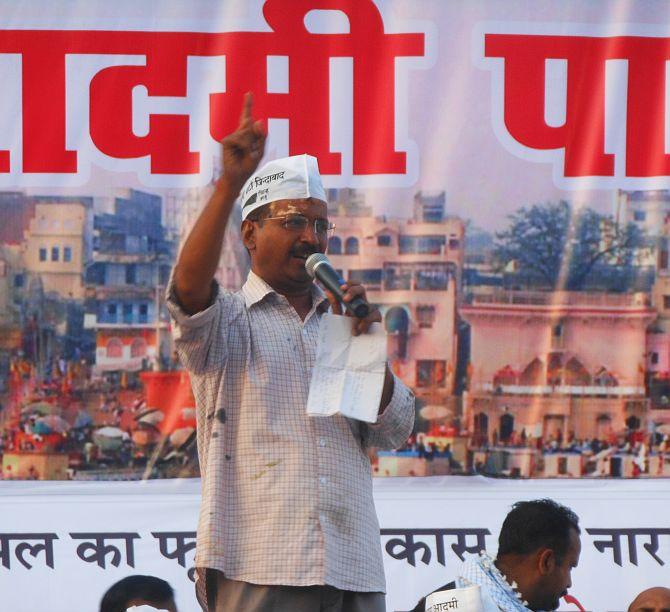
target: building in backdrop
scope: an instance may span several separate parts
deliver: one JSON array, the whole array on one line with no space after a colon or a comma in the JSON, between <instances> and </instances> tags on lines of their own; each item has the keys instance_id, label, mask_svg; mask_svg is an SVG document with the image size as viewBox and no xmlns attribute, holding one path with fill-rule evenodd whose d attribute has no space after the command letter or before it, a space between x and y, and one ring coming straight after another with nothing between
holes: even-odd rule
<instances>
[{"instance_id":1,"label":"building in backdrop","mask_svg":"<svg viewBox=\"0 0 670 612\"><path fill-rule=\"evenodd\" d=\"M645 235L655 237L661 235L666 222L670 214L670 190L654 190L636 191L616 190L615 195L615 220L620 223L634 223Z\"/></svg>"},{"instance_id":2,"label":"building in backdrop","mask_svg":"<svg viewBox=\"0 0 670 612\"><path fill-rule=\"evenodd\" d=\"M85 263L89 255L88 230L92 200L88 198L78 199L46 197L36 201L34 217L30 220L23 244L23 257L26 272L29 277L40 276L45 293L55 293L63 299L84 300L84 275Z\"/></svg>"},{"instance_id":3,"label":"building in backdrop","mask_svg":"<svg viewBox=\"0 0 670 612\"><path fill-rule=\"evenodd\" d=\"M114 198L114 212L95 214L93 225L92 258L86 272L87 292L87 304L86 327L96 330L95 372L133 372L150 367L158 367L169 360L171 354L168 319L164 304L164 295L174 254L173 244L168 240L162 222L162 204L160 196L133 190L128 190Z\"/></svg>"},{"instance_id":4,"label":"building in backdrop","mask_svg":"<svg viewBox=\"0 0 670 612\"><path fill-rule=\"evenodd\" d=\"M670 434L670 264L669 260L670 246L670 218L666 218L660 234L657 238L657 260L655 281L651 293L652 305L658 314L657 318L648 329L647 340L646 364L647 372L647 390L650 403L650 431L664 431L664 435Z\"/></svg>"},{"instance_id":5,"label":"building in backdrop","mask_svg":"<svg viewBox=\"0 0 670 612\"><path fill-rule=\"evenodd\" d=\"M530 438L544 441L555 440L560 445L570 439L609 439L625 430L645 430L648 413L648 401L645 394L646 329L656 316L645 293L619 294L576 292L495 291L474 294L469 303L461 306L460 314L469 323L471 330L471 360L469 368L469 390L465 404L466 423L473 436L474 445L509 444Z\"/></svg>"},{"instance_id":6,"label":"building in backdrop","mask_svg":"<svg viewBox=\"0 0 670 612\"><path fill-rule=\"evenodd\" d=\"M380 306L389 343L389 357L397 374L416 391L426 405L443 408L436 413L446 417L448 410L454 411L453 397L457 354L457 305L463 261L464 225L461 219L447 216L445 192L418 192L414 199L414 213L412 218L395 218L375 216L359 191L348 189L328 191L329 217L336 224L335 234L329 241L328 254L333 264L347 281L365 284L369 300Z\"/></svg>"},{"instance_id":7,"label":"building in backdrop","mask_svg":"<svg viewBox=\"0 0 670 612\"><path fill-rule=\"evenodd\" d=\"M192 188L170 189L166 191L163 203L163 221L168 239L181 248L202 209L212 193L213 185L210 184L207 188ZM232 211L225 231L221 257L215 274L215 278L224 290L233 291L239 290L246 280L250 267L250 260L241 239L240 228L242 220L241 209L238 202ZM221 173L221 159L216 156L213 160L214 171L213 176L218 177Z\"/></svg>"}]
</instances>

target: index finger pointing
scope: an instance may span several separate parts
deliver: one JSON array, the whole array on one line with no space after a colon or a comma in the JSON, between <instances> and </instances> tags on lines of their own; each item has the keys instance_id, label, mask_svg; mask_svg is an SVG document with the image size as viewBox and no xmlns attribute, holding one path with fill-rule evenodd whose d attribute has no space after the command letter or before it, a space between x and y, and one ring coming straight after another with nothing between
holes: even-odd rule
<instances>
[{"instance_id":1,"label":"index finger pointing","mask_svg":"<svg viewBox=\"0 0 670 612\"><path fill-rule=\"evenodd\" d=\"M248 127L249 124L253 122L252 116L253 100L253 96L251 92L247 92L244 97L243 106L240 118L240 128Z\"/></svg>"}]
</instances>

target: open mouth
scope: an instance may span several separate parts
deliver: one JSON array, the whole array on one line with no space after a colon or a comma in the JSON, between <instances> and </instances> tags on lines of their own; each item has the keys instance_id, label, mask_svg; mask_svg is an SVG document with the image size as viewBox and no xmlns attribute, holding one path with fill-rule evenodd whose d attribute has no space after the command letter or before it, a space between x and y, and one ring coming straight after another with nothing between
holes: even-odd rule
<instances>
[{"instance_id":1,"label":"open mouth","mask_svg":"<svg viewBox=\"0 0 670 612\"><path fill-rule=\"evenodd\" d=\"M311 250L310 252L302 253L298 252L294 252L290 255L294 258L300 259L302 261L306 261L306 259L312 254Z\"/></svg>"}]
</instances>

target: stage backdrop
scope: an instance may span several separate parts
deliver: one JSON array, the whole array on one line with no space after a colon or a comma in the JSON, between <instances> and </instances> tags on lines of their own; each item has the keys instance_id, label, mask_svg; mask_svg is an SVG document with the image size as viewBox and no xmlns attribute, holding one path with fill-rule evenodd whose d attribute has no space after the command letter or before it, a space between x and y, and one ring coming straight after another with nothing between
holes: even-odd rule
<instances>
[{"instance_id":1,"label":"stage backdrop","mask_svg":"<svg viewBox=\"0 0 670 612\"><path fill-rule=\"evenodd\" d=\"M576 574L575 592L593 610L619 610L643 587L667 580L668 541L666 511L670 469L670 126L668 119L669 2L665 0L505 0L191 0L54 0L50 2L0 0L0 447L3 480L129 480L199 476L194 441L195 414L189 379L174 354L164 296L171 267L220 170L219 141L236 127L245 91L254 93L254 113L268 128L266 159L307 152L319 158L335 229L327 254L346 280L363 284L382 313L392 368L417 394L416 430L399 453L379 453L373 459L392 608L410 608L415 597L452 577L461 552L483 541L490 548L509 504L519 498L556 497L578 511L585 525L583 562ZM152 570L178 586L181 609L190 610L188 576L198 485L172 481L142 484L3 484L1 596L35 611L51 600L65 611L93 605L104 587L125 573ZM239 236L240 212L233 212L216 278L225 290L238 290L250 266ZM468 475L476 480L385 481L381 477ZM541 481L480 482L476 474ZM95 545L99 533L112 534L111 544Z\"/></svg>"},{"instance_id":2,"label":"stage backdrop","mask_svg":"<svg viewBox=\"0 0 670 612\"><path fill-rule=\"evenodd\" d=\"M667 583L670 556L670 530L665 509L670 503L670 490L659 482L588 483L581 481L512 481L481 478L444 477L420 479L378 479L375 483L375 496L380 522L388 589L387 604L389 611L412 609L420 597L455 578L463 558L484 547L494 555L500 526L513 501L550 496L574 509L580 517L582 550L578 568L573 571L572 593L590 612L623 611L641 589ZM180 612L197 612L191 576L200 484L199 480L165 480L140 483L7 483L0 491L3 512L0 539L0 588L3 610L14 612L93 612L107 587L127 574L140 573L162 576L175 587ZM564 604L560 610L575 610L575 606Z\"/></svg>"}]
</instances>

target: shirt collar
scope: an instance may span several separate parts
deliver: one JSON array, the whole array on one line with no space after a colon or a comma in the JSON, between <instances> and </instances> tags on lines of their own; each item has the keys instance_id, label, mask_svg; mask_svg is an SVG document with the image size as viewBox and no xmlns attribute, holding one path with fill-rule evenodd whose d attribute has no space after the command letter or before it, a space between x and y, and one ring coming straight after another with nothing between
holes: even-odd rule
<instances>
[{"instance_id":1,"label":"shirt collar","mask_svg":"<svg viewBox=\"0 0 670 612\"><path fill-rule=\"evenodd\" d=\"M267 296L271 294L279 295L267 282L250 270L245 283L242 288L242 292L247 309L257 303L261 302ZM325 312L328 308L329 304L328 300L324 292L316 283L312 283L311 287L313 308L321 312Z\"/></svg>"}]
</instances>

